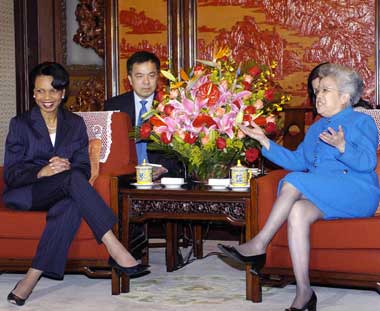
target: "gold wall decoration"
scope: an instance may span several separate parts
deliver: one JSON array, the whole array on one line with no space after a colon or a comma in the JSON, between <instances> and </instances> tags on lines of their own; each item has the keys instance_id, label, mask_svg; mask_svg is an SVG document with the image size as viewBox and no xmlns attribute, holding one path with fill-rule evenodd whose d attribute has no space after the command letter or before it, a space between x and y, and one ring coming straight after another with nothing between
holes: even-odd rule
<instances>
[{"instance_id":1,"label":"gold wall decoration","mask_svg":"<svg viewBox=\"0 0 380 311\"><path fill-rule=\"evenodd\" d=\"M307 94L306 89L307 78L310 71L319 63L328 62L343 64L351 67L358 71L366 83L364 98L375 104L376 76L375 60L376 54L376 0L358 0L344 1L328 0L324 1L316 0L294 0L290 1L268 0L242 0L238 1L222 0L197 0L197 57L203 59L211 58L214 47L227 45L232 49L235 59L242 61L253 58L259 62L268 64L272 61L277 61L276 75L284 89L293 95L292 105L299 106L305 103Z\"/></svg>"}]
</instances>

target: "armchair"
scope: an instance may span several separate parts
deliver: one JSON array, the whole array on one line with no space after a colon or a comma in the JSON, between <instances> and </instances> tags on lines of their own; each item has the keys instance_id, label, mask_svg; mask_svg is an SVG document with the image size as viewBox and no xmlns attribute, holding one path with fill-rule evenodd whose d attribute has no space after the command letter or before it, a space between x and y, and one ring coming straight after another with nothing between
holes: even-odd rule
<instances>
[{"instance_id":1,"label":"armchair","mask_svg":"<svg viewBox=\"0 0 380 311\"><path fill-rule=\"evenodd\" d=\"M5 207L2 198L4 186L2 177L4 169L0 168L0 272L11 271L25 271L30 267L33 256L44 227L46 212L26 212L13 210ZM117 215L117 198L110 196L117 187L117 178L112 176L135 173L136 155L133 141L128 139L128 133L131 129L131 123L127 114L122 112L86 112L80 113L85 120L88 132L93 131L94 127L89 130L90 119L94 125L94 118L107 115L111 118L110 126L112 143L105 161L95 164L92 160L91 167L99 168L94 177L94 187ZM107 277L111 275L109 271L103 272L101 268L108 268L108 254L104 246L97 243L87 224L83 221L70 248L67 262L66 271L84 273L90 277ZM100 157L89 155L92 159ZM103 149L105 143L102 138ZM90 140L90 153L92 144Z\"/></svg>"},{"instance_id":2,"label":"armchair","mask_svg":"<svg viewBox=\"0 0 380 311\"><path fill-rule=\"evenodd\" d=\"M374 217L353 219L321 220L312 225L311 232L310 277L312 282L320 284L377 289L377 284L380 280L380 216L378 212ZM263 226L270 212L277 195L277 187L280 180L288 173L284 170L275 170L265 176L257 178L251 180L251 209L247 211L246 220L246 239L251 239ZM292 266L288 248L286 224L284 224L274 237L267 249L267 259L266 266L262 271L264 275L275 275L282 280L294 280ZM251 274L247 268L246 276L247 280L247 298L259 303L262 299L260 281L258 277ZM378 164L376 170L379 176L379 158L380 154L378 150Z\"/></svg>"}]
</instances>

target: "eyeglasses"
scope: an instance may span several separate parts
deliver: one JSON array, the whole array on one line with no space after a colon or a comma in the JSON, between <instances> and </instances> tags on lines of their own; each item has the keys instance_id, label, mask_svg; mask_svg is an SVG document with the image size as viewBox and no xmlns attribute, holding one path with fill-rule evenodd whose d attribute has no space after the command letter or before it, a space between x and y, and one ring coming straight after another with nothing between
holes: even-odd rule
<instances>
[{"instance_id":1,"label":"eyeglasses","mask_svg":"<svg viewBox=\"0 0 380 311\"><path fill-rule=\"evenodd\" d=\"M333 88L329 87L321 87L323 88L314 89L314 93L317 97L320 94L324 95L332 91L335 91L340 92L340 90L338 89Z\"/></svg>"}]
</instances>

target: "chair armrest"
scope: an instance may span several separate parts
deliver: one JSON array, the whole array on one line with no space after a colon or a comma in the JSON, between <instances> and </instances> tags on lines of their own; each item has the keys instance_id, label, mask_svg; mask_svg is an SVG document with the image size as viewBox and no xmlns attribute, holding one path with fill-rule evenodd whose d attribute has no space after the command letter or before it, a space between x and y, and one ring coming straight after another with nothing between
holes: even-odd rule
<instances>
[{"instance_id":1,"label":"chair armrest","mask_svg":"<svg viewBox=\"0 0 380 311\"><path fill-rule=\"evenodd\" d=\"M135 167L133 166L128 166L126 167L120 168L112 172L102 173L96 178L93 185L96 191L100 194L103 199L109 206L111 205L112 195L112 179L116 177L117 181L116 187L118 187L119 180L119 176L135 176Z\"/></svg>"}]
</instances>

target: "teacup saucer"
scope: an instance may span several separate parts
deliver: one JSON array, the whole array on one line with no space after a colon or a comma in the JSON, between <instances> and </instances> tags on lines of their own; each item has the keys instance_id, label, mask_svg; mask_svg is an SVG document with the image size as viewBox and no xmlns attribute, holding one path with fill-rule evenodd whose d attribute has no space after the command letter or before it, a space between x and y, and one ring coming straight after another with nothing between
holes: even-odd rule
<instances>
[{"instance_id":1,"label":"teacup saucer","mask_svg":"<svg viewBox=\"0 0 380 311\"><path fill-rule=\"evenodd\" d=\"M233 191L247 191L250 187L250 185L249 184L245 185L241 185L235 186L230 184L228 187L229 188Z\"/></svg>"},{"instance_id":2,"label":"teacup saucer","mask_svg":"<svg viewBox=\"0 0 380 311\"><path fill-rule=\"evenodd\" d=\"M131 185L136 186L137 189L142 189L142 190L146 189L150 189L155 185L154 183L144 184L135 183L131 183Z\"/></svg>"},{"instance_id":3,"label":"teacup saucer","mask_svg":"<svg viewBox=\"0 0 380 311\"><path fill-rule=\"evenodd\" d=\"M162 184L161 182L162 186L163 186L167 189L182 189L182 185L184 185L187 183L175 184Z\"/></svg>"},{"instance_id":4,"label":"teacup saucer","mask_svg":"<svg viewBox=\"0 0 380 311\"><path fill-rule=\"evenodd\" d=\"M211 190L226 190L227 186L228 185L220 185L210 184L208 183L205 185L211 187Z\"/></svg>"}]
</instances>

